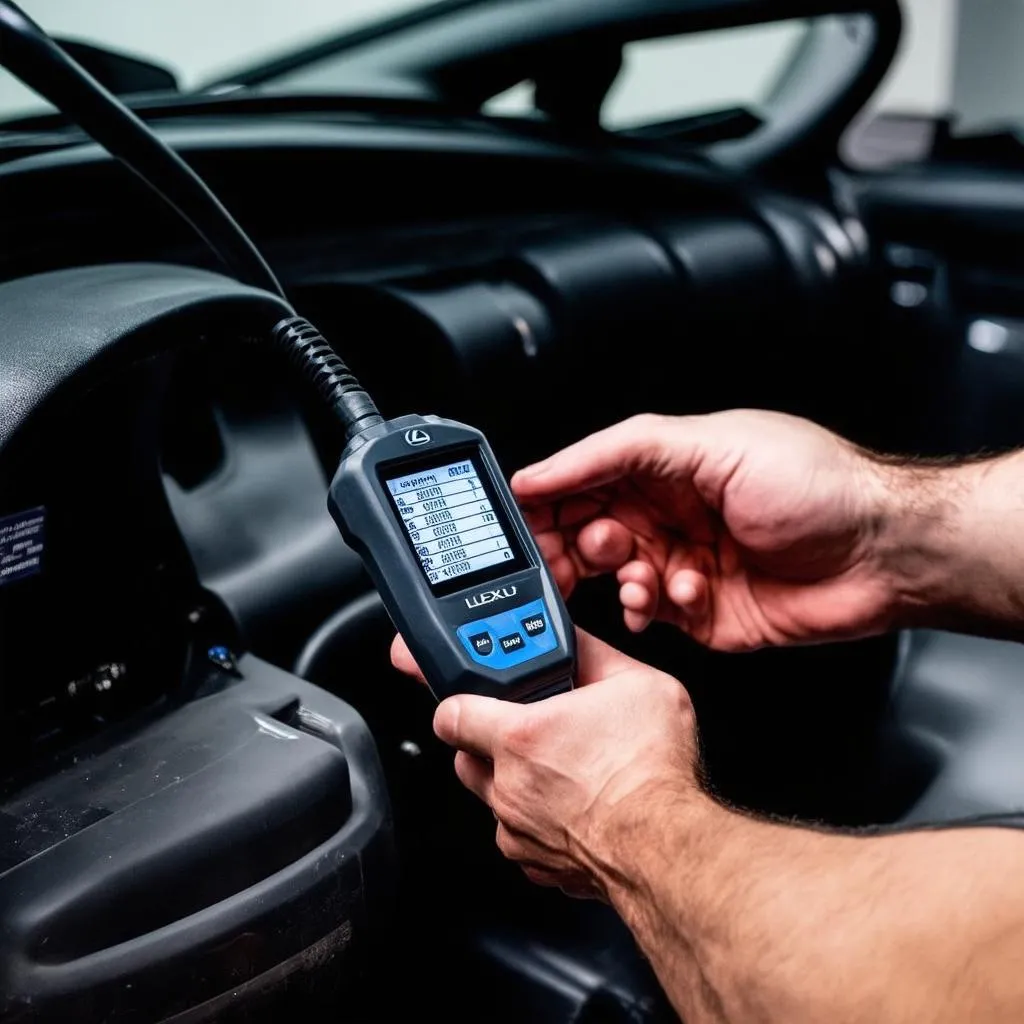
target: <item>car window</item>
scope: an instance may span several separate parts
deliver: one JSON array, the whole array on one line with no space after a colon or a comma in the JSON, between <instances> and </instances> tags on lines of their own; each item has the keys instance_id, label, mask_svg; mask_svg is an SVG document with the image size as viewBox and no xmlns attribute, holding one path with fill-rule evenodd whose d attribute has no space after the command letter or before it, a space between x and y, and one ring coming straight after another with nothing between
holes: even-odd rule
<instances>
[{"instance_id":1,"label":"car window","mask_svg":"<svg viewBox=\"0 0 1024 1024\"><path fill-rule=\"evenodd\" d=\"M294 47L315 44L324 37L356 29L381 19L429 5L434 0L292 0L285 4L264 0L87 0L19 0L23 9L53 35L86 41L155 61L174 73L186 91L236 68L271 58ZM36 112L49 106L0 68L0 119Z\"/></svg>"},{"instance_id":2,"label":"car window","mask_svg":"<svg viewBox=\"0 0 1024 1024\"><path fill-rule=\"evenodd\" d=\"M985 147L984 138L1003 135L1002 159L1024 167L1024 64L1020 57L1020 45L1024 37L1024 0L903 0L904 30L900 54L881 88L843 141L843 154L848 163L859 169L877 169L941 159L984 165L992 160L992 147ZM1008 141L1016 136L1016 148Z\"/></svg>"},{"instance_id":3,"label":"car window","mask_svg":"<svg viewBox=\"0 0 1024 1024\"><path fill-rule=\"evenodd\" d=\"M738 106L757 109L769 95L805 36L810 24L806 21L790 21L629 43L624 49L622 72L606 98L601 119L609 130L625 129L716 109Z\"/></svg>"},{"instance_id":4,"label":"car window","mask_svg":"<svg viewBox=\"0 0 1024 1024\"><path fill-rule=\"evenodd\" d=\"M602 108L602 125L609 130L623 130L730 107L745 107L756 113L792 61L811 24L809 20L800 19L630 42L623 49L623 67ZM484 111L492 115L527 116L534 112L532 83L524 82L487 102Z\"/></svg>"}]
</instances>

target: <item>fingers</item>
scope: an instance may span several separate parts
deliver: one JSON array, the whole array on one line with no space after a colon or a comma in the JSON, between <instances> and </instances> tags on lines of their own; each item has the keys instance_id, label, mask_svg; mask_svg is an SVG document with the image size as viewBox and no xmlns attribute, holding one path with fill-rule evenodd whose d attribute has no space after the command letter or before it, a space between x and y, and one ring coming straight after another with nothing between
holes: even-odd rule
<instances>
[{"instance_id":1,"label":"fingers","mask_svg":"<svg viewBox=\"0 0 1024 1024\"><path fill-rule=\"evenodd\" d=\"M523 864L520 867L524 875L531 883L544 888L559 888L567 896L574 899L608 902L603 893L590 883L575 874L550 871L537 865Z\"/></svg>"},{"instance_id":2,"label":"fingers","mask_svg":"<svg viewBox=\"0 0 1024 1024\"><path fill-rule=\"evenodd\" d=\"M425 679L401 635L396 635L392 643L390 654L392 664L399 672L412 676L425 684Z\"/></svg>"},{"instance_id":3,"label":"fingers","mask_svg":"<svg viewBox=\"0 0 1024 1024\"><path fill-rule=\"evenodd\" d=\"M549 567L556 584L564 597L569 598L578 580L616 570L631 557L635 541L630 530L615 520L605 517L586 523L575 537L573 526L564 524L560 519L558 525L550 525L542 531L533 526L539 550ZM590 511L599 510L595 504Z\"/></svg>"},{"instance_id":4,"label":"fingers","mask_svg":"<svg viewBox=\"0 0 1024 1024\"><path fill-rule=\"evenodd\" d=\"M538 548L549 568L556 585L563 597L568 598L571 594L578 579L577 569L567 552L565 538L558 532L536 533Z\"/></svg>"},{"instance_id":5,"label":"fingers","mask_svg":"<svg viewBox=\"0 0 1024 1024\"><path fill-rule=\"evenodd\" d=\"M492 807L494 782L493 773L493 764L461 750L456 753L454 765L456 775L465 787L487 805Z\"/></svg>"},{"instance_id":6,"label":"fingers","mask_svg":"<svg viewBox=\"0 0 1024 1024\"><path fill-rule=\"evenodd\" d=\"M523 865L527 865L557 874L567 873L573 869L573 862L563 853L556 852L540 845L529 837L508 827L500 818L496 826L495 842L500 852L508 859Z\"/></svg>"},{"instance_id":7,"label":"fingers","mask_svg":"<svg viewBox=\"0 0 1024 1024\"><path fill-rule=\"evenodd\" d=\"M664 595L671 607L667 609L662 607L662 584L658 574L649 563L634 561L623 566L616 575L620 585L619 598L623 607L625 625L633 632L643 632L657 616L677 623L685 629L703 619L707 612L710 598L710 587L705 575L695 569L682 569L670 575L664 587Z\"/></svg>"},{"instance_id":8,"label":"fingers","mask_svg":"<svg viewBox=\"0 0 1024 1024\"><path fill-rule=\"evenodd\" d=\"M706 614L710 597L710 587L707 577L700 572L690 569L685 569L677 572L668 579L666 589L667 595L672 604L690 620L699 619Z\"/></svg>"},{"instance_id":9,"label":"fingers","mask_svg":"<svg viewBox=\"0 0 1024 1024\"><path fill-rule=\"evenodd\" d=\"M434 714L434 733L446 744L481 759L492 761L503 736L524 716L537 712L534 705L525 706L474 695L457 695L441 703ZM582 630L577 629L577 686L584 686L638 667L638 662ZM392 661L399 670L423 679L404 642L399 635L392 644ZM475 792L485 784L470 764L457 761L457 768L461 764L474 785L465 784Z\"/></svg>"},{"instance_id":10,"label":"fingers","mask_svg":"<svg viewBox=\"0 0 1024 1024\"><path fill-rule=\"evenodd\" d=\"M505 735L526 716L537 713L537 705L521 705L473 695L459 695L448 699L439 706L434 717L434 730L439 739L450 746L484 760L493 761ZM577 685L584 686L637 668L640 663L585 632L577 629ZM484 785L470 765L460 762L476 785ZM550 699L556 702L572 698L571 693Z\"/></svg>"},{"instance_id":11,"label":"fingers","mask_svg":"<svg viewBox=\"0 0 1024 1024\"><path fill-rule=\"evenodd\" d=\"M569 558L564 558L554 563L550 563L552 577L561 595L567 600L573 594L577 581L577 574Z\"/></svg>"},{"instance_id":12,"label":"fingers","mask_svg":"<svg viewBox=\"0 0 1024 1024\"><path fill-rule=\"evenodd\" d=\"M531 883L543 888L557 888L561 887L561 877L558 873L550 871L536 865L525 864L521 864L520 867L524 875Z\"/></svg>"},{"instance_id":13,"label":"fingers","mask_svg":"<svg viewBox=\"0 0 1024 1024\"><path fill-rule=\"evenodd\" d=\"M526 877L532 883L545 888L560 888L566 895L579 899L604 899L603 895L589 879L585 877L569 858L555 854L537 845L521 834L510 829L499 820L496 829L495 840L499 850L506 858L518 864Z\"/></svg>"},{"instance_id":14,"label":"fingers","mask_svg":"<svg viewBox=\"0 0 1024 1024\"><path fill-rule=\"evenodd\" d=\"M538 464L523 470L512 478L511 486L516 496L525 503L545 502L609 483L619 479L654 461L663 454L665 427L669 421L657 416L639 416L588 437Z\"/></svg>"},{"instance_id":15,"label":"fingers","mask_svg":"<svg viewBox=\"0 0 1024 1024\"><path fill-rule=\"evenodd\" d=\"M528 712L528 708L499 700L472 695L459 695L445 700L436 710L433 723L435 734L448 745L485 759L493 760L499 739L511 725Z\"/></svg>"},{"instance_id":16,"label":"fingers","mask_svg":"<svg viewBox=\"0 0 1024 1024\"><path fill-rule=\"evenodd\" d=\"M625 525L613 519L601 517L586 525L579 533L576 544L579 553L589 569L596 573L612 572L617 570L629 561L633 554L635 543L633 534Z\"/></svg>"},{"instance_id":17,"label":"fingers","mask_svg":"<svg viewBox=\"0 0 1024 1024\"><path fill-rule=\"evenodd\" d=\"M620 585L619 598L624 610L624 620L628 629L635 633L643 632L654 619L659 604L660 592L660 581L657 571L648 562L634 561L626 564L617 572L617 580Z\"/></svg>"},{"instance_id":18,"label":"fingers","mask_svg":"<svg viewBox=\"0 0 1024 1024\"><path fill-rule=\"evenodd\" d=\"M570 898L580 900L590 900L602 902L607 904L609 901L605 893L592 884L574 879L566 879L561 882L560 887L563 893Z\"/></svg>"}]
</instances>

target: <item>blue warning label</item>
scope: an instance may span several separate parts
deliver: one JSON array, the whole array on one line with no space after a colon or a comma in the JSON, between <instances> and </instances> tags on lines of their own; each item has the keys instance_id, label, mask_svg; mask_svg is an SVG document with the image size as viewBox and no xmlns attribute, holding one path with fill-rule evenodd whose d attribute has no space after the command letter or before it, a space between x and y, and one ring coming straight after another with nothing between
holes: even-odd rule
<instances>
[{"instance_id":1,"label":"blue warning label","mask_svg":"<svg viewBox=\"0 0 1024 1024\"><path fill-rule=\"evenodd\" d=\"M0 519L0 587L37 574L42 570L45 541L45 525L46 513L44 508L40 507Z\"/></svg>"}]
</instances>

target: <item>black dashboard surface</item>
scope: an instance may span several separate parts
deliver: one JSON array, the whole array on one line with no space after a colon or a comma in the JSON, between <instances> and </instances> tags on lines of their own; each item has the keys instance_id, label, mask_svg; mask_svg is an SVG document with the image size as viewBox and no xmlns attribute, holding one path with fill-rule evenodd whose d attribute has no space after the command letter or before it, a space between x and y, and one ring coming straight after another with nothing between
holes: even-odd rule
<instances>
[{"instance_id":1,"label":"black dashboard surface","mask_svg":"<svg viewBox=\"0 0 1024 1024\"><path fill-rule=\"evenodd\" d=\"M0 670L5 764L18 763L35 733L59 732L63 719L89 717L95 697L114 705L128 693L132 707L174 689L186 656L186 613L199 598L198 586L160 486L160 413L157 397L167 361L187 339L195 344L209 331L225 338L260 328L288 310L281 301L202 270L137 264L66 270L1 285L6 343L0 353L0 518L16 523L30 509L41 519L39 572L6 578L0 586ZM117 666L105 675L110 693L86 693L101 667Z\"/></svg>"},{"instance_id":2,"label":"black dashboard surface","mask_svg":"<svg viewBox=\"0 0 1024 1024\"><path fill-rule=\"evenodd\" d=\"M170 268L158 265L134 264L115 267L85 267L42 278L27 276L6 285L3 290L4 344L0 349L0 447L10 440L17 429L56 390L83 373L102 374L103 364L117 358L119 347L129 343L134 347L123 356L129 361L145 356L145 344L138 341L138 332L158 327L170 317L229 316L236 308L243 323L263 311L266 317L287 315L287 306L274 298L221 276L186 267Z\"/></svg>"}]
</instances>

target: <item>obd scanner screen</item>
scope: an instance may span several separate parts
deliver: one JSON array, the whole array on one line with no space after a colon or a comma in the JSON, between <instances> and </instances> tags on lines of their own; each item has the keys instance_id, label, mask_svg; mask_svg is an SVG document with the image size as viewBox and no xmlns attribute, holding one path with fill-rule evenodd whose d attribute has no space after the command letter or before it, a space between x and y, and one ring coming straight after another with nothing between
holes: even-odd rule
<instances>
[{"instance_id":1,"label":"obd scanner screen","mask_svg":"<svg viewBox=\"0 0 1024 1024\"><path fill-rule=\"evenodd\" d=\"M381 467L381 478L410 545L433 592L439 597L505 577L529 566L486 472L482 472L474 452L470 449Z\"/></svg>"}]
</instances>

